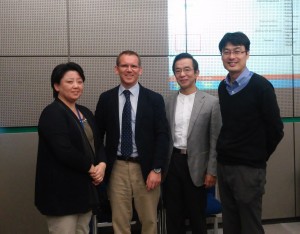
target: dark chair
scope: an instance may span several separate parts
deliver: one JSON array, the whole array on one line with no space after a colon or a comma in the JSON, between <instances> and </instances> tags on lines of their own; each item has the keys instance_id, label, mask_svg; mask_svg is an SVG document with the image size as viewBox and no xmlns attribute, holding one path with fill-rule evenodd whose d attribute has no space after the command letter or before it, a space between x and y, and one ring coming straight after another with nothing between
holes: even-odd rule
<instances>
[{"instance_id":1,"label":"dark chair","mask_svg":"<svg viewBox=\"0 0 300 234\"><path fill-rule=\"evenodd\" d=\"M218 234L218 216L221 212L221 205L220 201L216 198L216 186L214 186L206 190L207 194L207 198L206 215L207 219L212 219L213 221L213 234ZM189 219L187 218L185 222L188 227L189 224Z\"/></svg>"},{"instance_id":2,"label":"dark chair","mask_svg":"<svg viewBox=\"0 0 300 234\"><path fill-rule=\"evenodd\" d=\"M218 217L217 215L221 213L222 209L220 201L216 198L216 186L210 187L212 188L207 189L207 202L206 213L207 217L212 217L214 221L214 226L213 231L214 229L214 234L218 234Z\"/></svg>"},{"instance_id":3,"label":"dark chair","mask_svg":"<svg viewBox=\"0 0 300 234\"><path fill-rule=\"evenodd\" d=\"M220 201L216 198L216 186L210 187L212 188L207 189L207 199L206 214L207 218L212 218L213 220L213 232L214 234L218 234L218 215L222 213L221 212L222 210ZM166 214L165 209L162 209L161 220L161 222L162 232L159 233L167 233L166 228ZM189 220L187 218L186 223L187 224L189 224Z\"/></svg>"}]
</instances>

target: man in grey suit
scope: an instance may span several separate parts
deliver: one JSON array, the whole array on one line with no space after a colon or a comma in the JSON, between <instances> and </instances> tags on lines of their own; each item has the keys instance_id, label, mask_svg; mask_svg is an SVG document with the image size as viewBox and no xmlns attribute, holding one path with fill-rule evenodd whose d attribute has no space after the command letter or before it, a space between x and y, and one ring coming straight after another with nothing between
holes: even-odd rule
<instances>
[{"instance_id":1,"label":"man in grey suit","mask_svg":"<svg viewBox=\"0 0 300 234\"><path fill-rule=\"evenodd\" d=\"M166 106L167 117L170 125L171 139L169 154L169 167L164 185L164 194L166 209L167 233L174 234L181 234L185 233L185 218L189 218L193 234L207 234L205 210L206 208L206 189L216 184L216 143L219 133L221 125L221 118L218 98L196 89L196 80L199 73L198 63L189 53L181 53L175 57L172 68L177 82L181 89L167 99Z\"/></svg>"}]
</instances>

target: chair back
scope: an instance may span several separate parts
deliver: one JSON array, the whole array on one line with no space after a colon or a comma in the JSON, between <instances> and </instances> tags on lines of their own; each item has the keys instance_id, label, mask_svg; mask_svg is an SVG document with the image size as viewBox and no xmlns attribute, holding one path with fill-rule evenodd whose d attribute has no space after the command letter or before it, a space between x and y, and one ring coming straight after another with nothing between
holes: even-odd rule
<instances>
[{"instance_id":1,"label":"chair back","mask_svg":"<svg viewBox=\"0 0 300 234\"><path fill-rule=\"evenodd\" d=\"M214 186L212 187L207 189L207 202L206 211L206 215L209 216L221 213L222 210L220 201L218 199L217 200L215 195L216 191L216 187Z\"/></svg>"}]
</instances>

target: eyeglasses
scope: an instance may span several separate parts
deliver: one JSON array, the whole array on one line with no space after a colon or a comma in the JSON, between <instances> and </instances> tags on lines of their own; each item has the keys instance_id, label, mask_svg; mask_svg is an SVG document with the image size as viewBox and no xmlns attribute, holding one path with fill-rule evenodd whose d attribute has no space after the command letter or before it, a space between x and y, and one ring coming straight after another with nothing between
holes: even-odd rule
<instances>
[{"instance_id":1,"label":"eyeglasses","mask_svg":"<svg viewBox=\"0 0 300 234\"><path fill-rule=\"evenodd\" d=\"M130 68L133 70L136 70L140 68L139 66L135 65L122 64L117 67L121 68L122 70L126 70Z\"/></svg>"},{"instance_id":2,"label":"eyeglasses","mask_svg":"<svg viewBox=\"0 0 300 234\"><path fill-rule=\"evenodd\" d=\"M239 56L244 53L248 51L232 50L234 51L229 50L225 50L221 52L221 55L224 56L230 56L232 54L235 56Z\"/></svg>"},{"instance_id":3,"label":"eyeglasses","mask_svg":"<svg viewBox=\"0 0 300 234\"><path fill-rule=\"evenodd\" d=\"M188 67L181 69L175 69L175 75L179 75L183 72L185 74L187 74L193 71L195 69Z\"/></svg>"}]
</instances>

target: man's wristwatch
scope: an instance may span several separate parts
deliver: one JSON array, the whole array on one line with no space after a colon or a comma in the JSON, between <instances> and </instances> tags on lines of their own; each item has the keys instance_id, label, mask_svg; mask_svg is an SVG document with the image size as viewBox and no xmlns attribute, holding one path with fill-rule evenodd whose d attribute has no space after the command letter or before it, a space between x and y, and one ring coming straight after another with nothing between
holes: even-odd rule
<instances>
[{"instance_id":1,"label":"man's wristwatch","mask_svg":"<svg viewBox=\"0 0 300 234\"><path fill-rule=\"evenodd\" d=\"M154 168L153 171L157 174L161 173L161 168Z\"/></svg>"}]
</instances>

